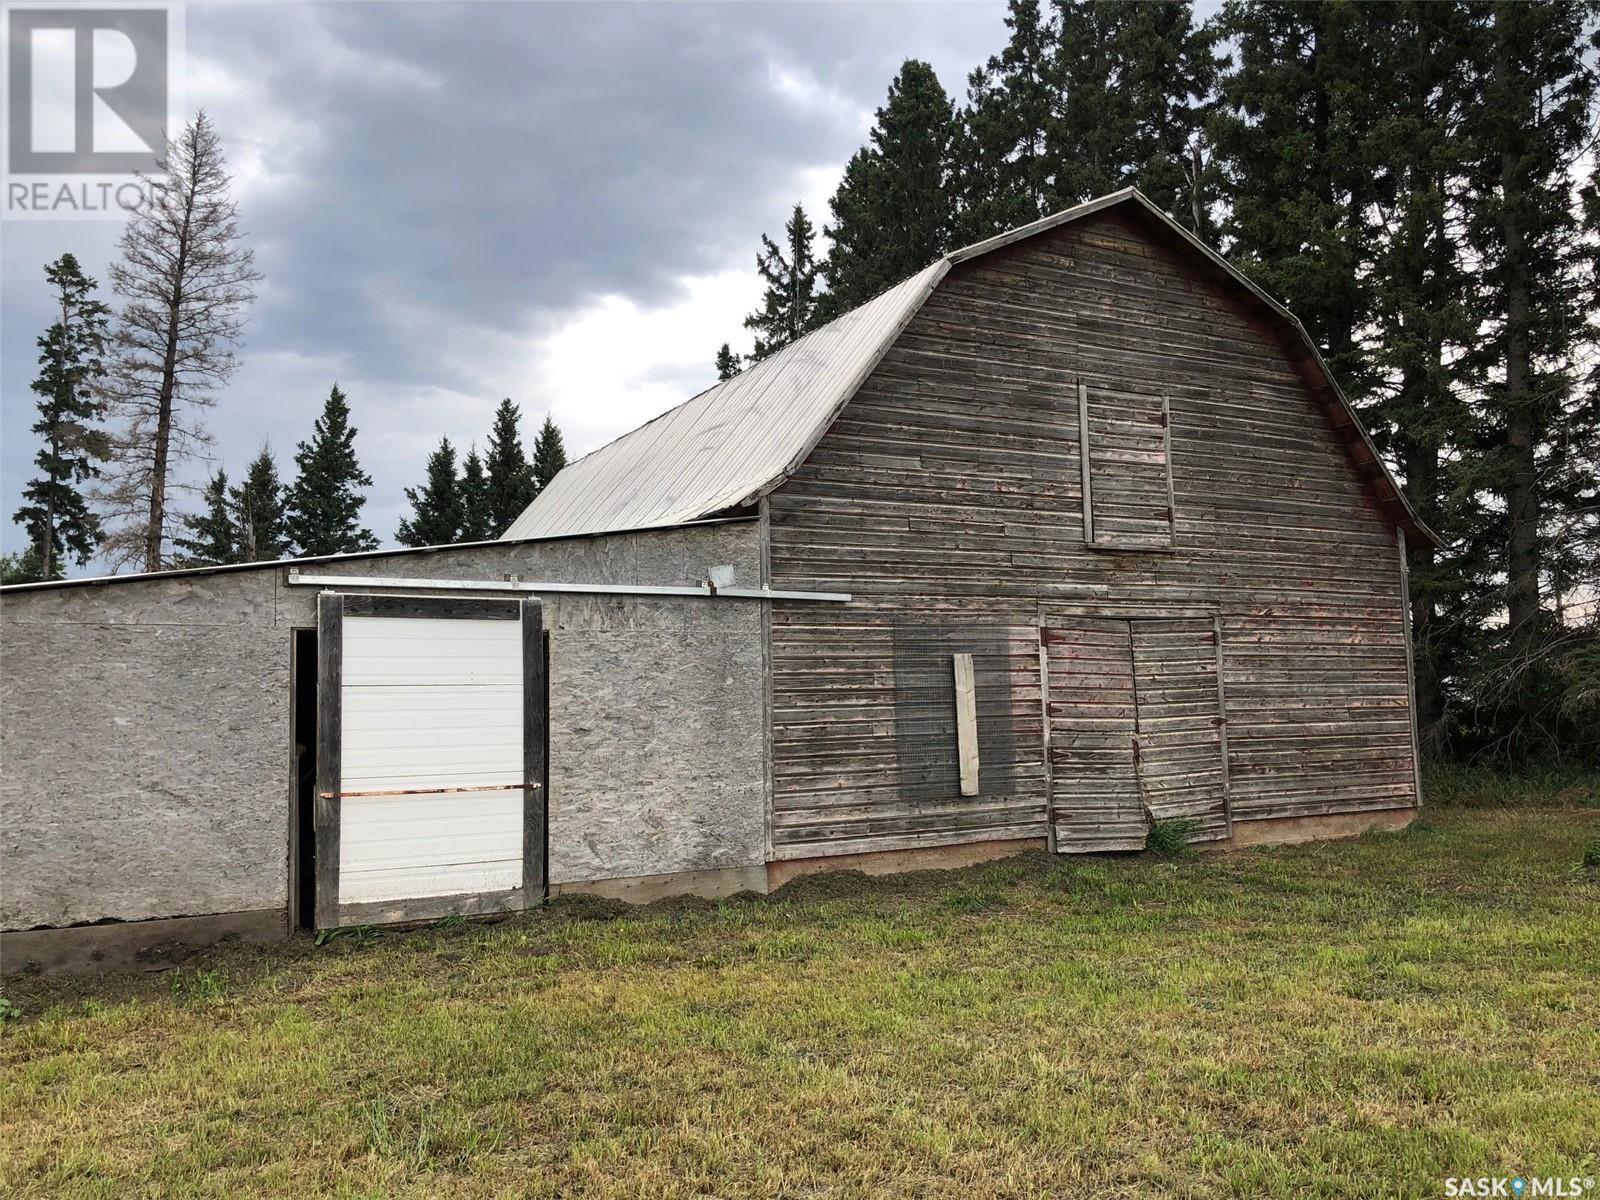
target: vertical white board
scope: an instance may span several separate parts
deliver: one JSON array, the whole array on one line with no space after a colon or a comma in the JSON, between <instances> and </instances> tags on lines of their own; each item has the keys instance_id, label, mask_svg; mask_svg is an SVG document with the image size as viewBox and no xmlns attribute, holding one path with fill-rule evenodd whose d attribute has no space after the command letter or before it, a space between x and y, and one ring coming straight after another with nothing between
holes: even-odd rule
<instances>
[{"instance_id":1,"label":"vertical white board","mask_svg":"<svg viewBox=\"0 0 1600 1200\"><path fill-rule=\"evenodd\" d=\"M953 668L960 788L961 796L977 796L980 790L978 737L973 658L970 653L953 654Z\"/></svg>"}]
</instances>

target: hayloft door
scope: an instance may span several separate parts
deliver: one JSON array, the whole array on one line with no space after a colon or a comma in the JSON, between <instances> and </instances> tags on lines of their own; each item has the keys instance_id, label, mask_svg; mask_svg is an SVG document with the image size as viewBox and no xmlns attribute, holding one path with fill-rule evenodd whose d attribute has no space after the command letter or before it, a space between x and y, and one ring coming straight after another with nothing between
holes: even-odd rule
<instances>
[{"instance_id":1,"label":"hayloft door","mask_svg":"<svg viewBox=\"0 0 1600 1200\"><path fill-rule=\"evenodd\" d=\"M1052 837L1058 852L1141 849L1151 820L1188 819L1191 841L1224 838L1231 832L1227 798L1226 734L1215 622L1210 618L1117 618L1055 617L1041 630L1046 676Z\"/></svg>"},{"instance_id":2,"label":"hayloft door","mask_svg":"<svg viewBox=\"0 0 1600 1200\"><path fill-rule=\"evenodd\" d=\"M317 786L315 813L316 925L321 928L520 909L542 902L545 882L544 793L545 696L541 614L539 601L324 594L319 597Z\"/></svg>"}]
</instances>

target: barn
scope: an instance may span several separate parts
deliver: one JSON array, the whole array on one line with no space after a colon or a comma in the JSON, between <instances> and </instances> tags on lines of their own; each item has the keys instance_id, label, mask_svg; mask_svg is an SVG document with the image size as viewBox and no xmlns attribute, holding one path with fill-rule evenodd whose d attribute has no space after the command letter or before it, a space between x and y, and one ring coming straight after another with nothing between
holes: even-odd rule
<instances>
[{"instance_id":1,"label":"barn","mask_svg":"<svg viewBox=\"0 0 1600 1200\"><path fill-rule=\"evenodd\" d=\"M126 957L167 943L520 909L569 890L632 898L766 890L806 871L960 865L1040 846L1062 853L1139 850L1153 821L1178 820L1193 840L1240 845L1402 826L1420 805L1406 585L1406 549L1431 541L1295 318L1131 189L1098 199L949 255L832 323L566 468L499 542L11 587L2 594L0 937L6 970Z\"/></svg>"}]
</instances>

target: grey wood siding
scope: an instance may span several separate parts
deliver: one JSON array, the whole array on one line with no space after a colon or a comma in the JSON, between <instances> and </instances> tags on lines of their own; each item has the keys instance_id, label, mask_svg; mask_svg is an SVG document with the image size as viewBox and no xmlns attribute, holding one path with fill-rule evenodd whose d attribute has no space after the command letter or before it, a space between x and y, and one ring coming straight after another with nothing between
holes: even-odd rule
<instances>
[{"instance_id":1,"label":"grey wood siding","mask_svg":"<svg viewBox=\"0 0 1600 1200\"><path fill-rule=\"evenodd\" d=\"M1250 307L1255 303L1139 220L1113 210L955 267L792 478L768 498L773 586L851 591L849 607L774 606L771 617L773 856L785 858L1045 833L1046 794L1038 628L1068 615L1219 618L1234 821L1414 805L1400 566L1393 532L1283 345ZM1093 396L1167 397L1171 470L1171 548L1111 552L1086 546L1078 386ZM955 737L938 724L942 702L904 674L905 627L941 630L946 648L976 655L983 786L979 797L959 797ZM1136 479L1133 489L1157 507L1157 488ZM948 768L934 781L927 764L945 754ZM1009 721L1008 737L993 745L1000 720ZM1056 807L1074 802L1057 784Z\"/></svg>"}]
</instances>

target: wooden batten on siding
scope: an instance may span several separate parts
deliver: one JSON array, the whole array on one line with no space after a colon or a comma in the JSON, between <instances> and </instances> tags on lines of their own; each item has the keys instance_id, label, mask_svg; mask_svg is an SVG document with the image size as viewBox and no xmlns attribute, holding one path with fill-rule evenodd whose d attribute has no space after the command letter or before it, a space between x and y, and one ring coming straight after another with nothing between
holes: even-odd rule
<instances>
[{"instance_id":1,"label":"wooden batten on siding","mask_svg":"<svg viewBox=\"0 0 1600 1200\"><path fill-rule=\"evenodd\" d=\"M1084 683L1040 646L1040 628L1095 617L1195 618L1212 635L1190 690L1213 692L1228 721L1207 729L1205 786L1226 790L1233 822L1407 806L1416 803L1405 624L1395 600L1394 530L1280 334L1241 289L1225 285L1129 215L1111 209L954 267L792 478L767 499L772 587L849 591L856 599L837 610L775 605L771 610L772 856L782 858L1045 835L1048 811L1067 812L1092 794L1047 766L1069 751L1049 706L1077 703ZM945 764L904 732L942 738L917 646L941 639L946 653L974 653L981 766L980 794L962 797L952 729ZM1061 849L1143 842L1116 806L1102 834Z\"/></svg>"}]
</instances>

